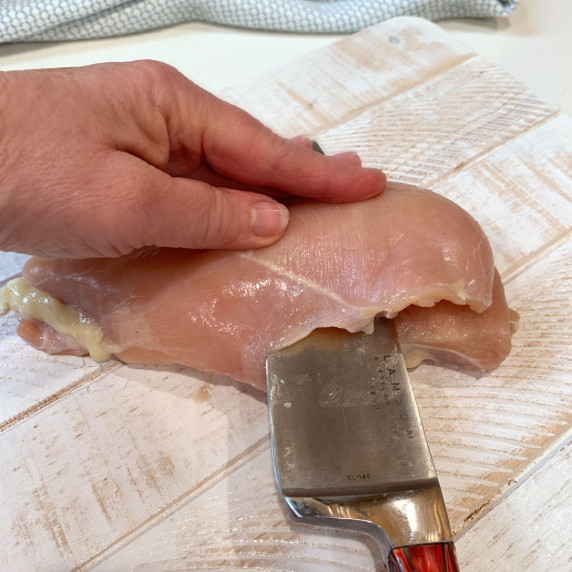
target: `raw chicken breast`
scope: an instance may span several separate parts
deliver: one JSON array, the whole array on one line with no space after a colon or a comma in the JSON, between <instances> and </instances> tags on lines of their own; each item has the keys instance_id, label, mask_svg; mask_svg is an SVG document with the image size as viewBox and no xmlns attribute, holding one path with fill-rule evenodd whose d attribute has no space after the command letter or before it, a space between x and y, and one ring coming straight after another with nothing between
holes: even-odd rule
<instances>
[{"instance_id":1,"label":"raw chicken breast","mask_svg":"<svg viewBox=\"0 0 572 572\"><path fill-rule=\"evenodd\" d=\"M152 249L119 259L67 260L32 259L23 270L26 281L81 311L84 322L94 320L104 337L99 348L127 362L180 363L211 373L226 375L265 388L265 355L301 339L315 328L330 326L371 332L376 314L397 318L403 348L413 365L428 357L488 369L496 366L510 351L511 317L505 301L502 285L495 272L491 249L479 225L460 207L433 192L393 182L382 196L365 202L339 205L299 201L291 205L288 233L278 243L262 250L243 252L194 252L170 249ZM86 344L72 332L60 334L37 318L23 321L18 332L32 344L49 352L85 353Z\"/></svg>"},{"instance_id":2,"label":"raw chicken breast","mask_svg":"<svg viewBox=\"0 0 572 572\"><path fill-rule=\"evenodd\" d=\"M492 303L483 313L476 313L467 306L456 305L446 301L442 301L432 308L410 306L399 313L395 319L397 332L408 369L415 367L425 360L454 366L469 367L483 371L492 369L504 360L511 350L511 335L517 328L518 314L508 308L500 276L495 272Z\"/></svg>"}]
</instances>

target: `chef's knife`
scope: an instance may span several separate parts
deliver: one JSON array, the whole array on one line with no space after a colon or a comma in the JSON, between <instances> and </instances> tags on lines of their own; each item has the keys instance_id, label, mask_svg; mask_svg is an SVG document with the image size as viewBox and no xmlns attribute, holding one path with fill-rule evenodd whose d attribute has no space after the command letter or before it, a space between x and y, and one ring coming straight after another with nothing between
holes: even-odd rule
<instances>
[{"instance_id":1,"label":"chef's knife","mask_svg":"<svg viewBox=\"0 0 572 572\"><path fill-rule=\"evenodd\" d=\"M268 398L274 468L277 483L293 515L303 522L361 530L372 534L379 542L388 572L459 572L444 501L393 324L390 320L376 319L374 334L351 333L335 328L319 329L295 344L268 356L267 361Z\"/></svg>"}]
</instances>

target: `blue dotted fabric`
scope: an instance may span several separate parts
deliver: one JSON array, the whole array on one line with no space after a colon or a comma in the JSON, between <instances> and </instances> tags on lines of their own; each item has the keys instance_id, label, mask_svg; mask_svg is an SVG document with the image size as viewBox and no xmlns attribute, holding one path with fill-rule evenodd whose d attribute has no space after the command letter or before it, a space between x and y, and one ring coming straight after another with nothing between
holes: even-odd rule
<instances>
[{"instance_id":1,"label":"blue dotted fabric","mask_svg":"<svg viewBox=\"0 0 572 572\"><path fill-rule=\"evenodd\" d=\"M473 18L506 16L515 9L519 0L0 0L0 42L72 40L129 34L189 21L203 21L245 28L312 33L353 32L393 17L408 15L434 20L454 18Z\"/></svg>"}]
</instances>

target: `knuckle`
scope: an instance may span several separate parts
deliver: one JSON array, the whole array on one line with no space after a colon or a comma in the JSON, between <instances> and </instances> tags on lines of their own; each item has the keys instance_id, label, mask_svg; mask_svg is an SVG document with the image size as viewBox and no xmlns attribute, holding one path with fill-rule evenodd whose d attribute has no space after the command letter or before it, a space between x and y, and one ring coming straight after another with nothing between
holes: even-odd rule
<instances>
[{"instance_id":1,"label":"knuckle","mask_svg":"<svg viewBox=\"0 0 572 572\"><path fill-rule=\"evenodd\" d=\"M162 108L168 105L168 99L172 97L171 88L176 87L184 81L184 76L175 68L165 63L155 60L139 60L118 65L125 66L118 70L121 76L121 81L127 81L130 87L131 93L138 94L146 98L150 97L150 101L157 107Z\"/></svg>"},{"instance_id":2,"label":"knuckle","mask_svg":"<svg viewBox=\"0 0 572 572\"><path fill-rule=\"evenodd\" d=\"M133 73L140 76L140 79L154 82L162 80L169 80L180 75L180 73L173 66L157 60L147 59L133 61L127 64L131 69Z\"/></svg>"},{"instance_id":3,"label":"knuckle","mask_svg":"<svg viewBox=\"0 0 572 572\"><path fill-rule=\"evenodd\" d=\"M237 231L237 224L239 220L239 213L234 209L228 193L221 189L204 192L194 218L195 224L193 233L200 247L206 247L223 246L232 242L235 238Z\"/></svg>"},{"instance_id":4,"label":"knuckle","mask_svg":"<svg viewBox=\"0 0 572 572\"><path fill-rule=\"evenodd\" d=\"M196 222L197 239L203 244L207 245L222 238L226 232L225 223L225 208L222 192L205 192L202 197L198 212L198 219Z\"/></svg>"}]
</instances>

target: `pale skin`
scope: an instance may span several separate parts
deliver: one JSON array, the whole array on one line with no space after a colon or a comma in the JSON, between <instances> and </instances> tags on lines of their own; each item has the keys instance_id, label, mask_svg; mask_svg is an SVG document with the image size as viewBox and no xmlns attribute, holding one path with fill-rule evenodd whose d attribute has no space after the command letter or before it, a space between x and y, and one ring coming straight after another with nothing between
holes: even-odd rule
<instances>
[{"instance_id":1,"label":"pale skin","mask_svg":"<svg viewBox=\"0 0 572 572\"><path fill-rule=\"evenodd\" d=\"M150 61L99 65L89 67L0 73L0 249L50 257L117 257L150 245L196 249L246 249L263 247L277 241L287 228L288 209L275 199L299 196L323 201L346 202L368 199L383 191L386 179L380 170L362 168L359 157L353 151L326 158L310 149L310 141L302 136L291 140L278 136L247 113L213 96L167 65Z\"/></svg>"}]
</instances>

